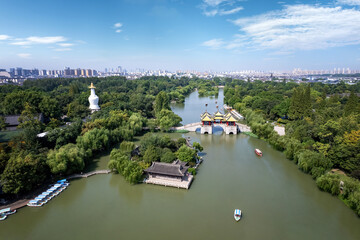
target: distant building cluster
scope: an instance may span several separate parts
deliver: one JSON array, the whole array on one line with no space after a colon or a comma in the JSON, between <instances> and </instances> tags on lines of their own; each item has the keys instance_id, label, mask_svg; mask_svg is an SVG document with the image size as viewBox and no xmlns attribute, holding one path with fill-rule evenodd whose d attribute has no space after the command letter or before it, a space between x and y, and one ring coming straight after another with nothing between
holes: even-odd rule
<instances>
[{"instance_id":1,"label":"distant building cluster","mask_svg":"<svg viewBox=\"0 0 360 240\"><path fill-rule=\"evenodd\" d=\"M8 83L17 84L21 85L26 79L50 78L64 77L66 78L77 77L86 77L99 76L98 71L91 69L71 69L67 67L63 70L48 70L30 69L26 69L19 67L15 68L11 68L8 72L6 69L0 69L0 84L4 84Z\"/></svg>"},{"instance_id":2,"label":"distant building cluster","mask_svg":"<svg viewBox=\"0 0 360 240\"><path fill-rule=\"evenodd\" d=\"M191 78L195 77L204 79L225 78L234 78L242 80L251 80L274 81L291 80L297 82L308 81L313 82L320 81L326 83L336 83L340 81L345 81L346 83L353 84L360 80L359 76L348 76L354 74L360 74L360 70L353 70L349 68L335 68L332 70L305 70L298 68L288 72L270 71L256 71L252 70L230 71L224 71L220 72L208 71L180 70L176 71L160 70L146 70L141 68L137 68L133 70L128 70L120 66L113 68L105 68L104 71L99 71L91 69L72 69L67 67L63 70L46 70L17 68L12 68L8 71L5 69L0 69L0 84L14 84L21 85L27 79L50 78L56 78L61 77L65 78L86 77L91 77L95 76L99 77L118 76L123 76L129 79L137 79L146 76L158 76L178 78L185 77Z\"/></svg>"},{"instance_id":3,"label":"distant building cluster","mask_svg":"<svg viewBox=\"0 0 360 240\"><path fill-rule=\"evenodd\" d=\"M332 70L304 70L299 68L295 68L292 72L293 75L319 75L338 74L355 74L360 73L360 70L352 70L349 68L335 68Z\"/></svg>"}]
</instances>

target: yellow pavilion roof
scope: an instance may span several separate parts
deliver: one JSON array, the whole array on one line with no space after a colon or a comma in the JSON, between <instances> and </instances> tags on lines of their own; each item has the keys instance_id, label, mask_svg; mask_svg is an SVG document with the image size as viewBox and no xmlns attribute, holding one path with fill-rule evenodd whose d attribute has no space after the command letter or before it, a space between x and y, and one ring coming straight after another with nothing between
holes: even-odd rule
<instances>
[{"instance_id":1,"label":"yellow pavilion roof","mask_svg":"<svg viewBox=\"0 0 360 240\"><path fill-rule=\"evenodd\" d=\"M223 120L225 119L221 116L215 116L214 119L217 120Z\"/></svg>"},{"instance_id":2,"label":"yellow pavilion roof","mask_svg":"<svg viewBox=\"0 0 360 240\"><path fill-rule=\"evenodd\" d=\"M222 118L223 114L219 111L217 111L214 115L217 117L221 116Z\"/></svg>"},{"instance_id":3,"label":"yellow pavilion roof","mask_svg":"<svg viewBox=\"0 0 360 240\"><path fill-rule=\"evenodd\" d=\"M225 120L228 122L236 122L237 120L232 116L231 116Z\"/></svg>"},{"instance_id":4,"label":"yellow pavilion roof","mask_svg":"<svg viewBox=\"0 0 360 240\"><path fill-rule=\"evenodd\" d=\"M232 115L230 114L232 113L228 112L223 116L226 118L230 117Z\"/></svg>"},{"instance_id":5,"label":"yellow pavilion roof","mask_svg":"<svg viewBox=\"0 0 360 240\"><path fill-rule=\"evenodd\" d=\"M201 121L212 121L212 119L208 116L207 115L203 117L202 116Z\"/></svg>"},{"instance_id":6,"label":"yellow pavilion roof","mask_svg":"<svg viewBox=\"0 0 360 240\"><path fill-rule=\"evenodd\" d=\"M206 116L212 117L211 116L207 111L205 112L202 114L201 113L201 118L202 118Z\"/></svg>"}]
</instances>

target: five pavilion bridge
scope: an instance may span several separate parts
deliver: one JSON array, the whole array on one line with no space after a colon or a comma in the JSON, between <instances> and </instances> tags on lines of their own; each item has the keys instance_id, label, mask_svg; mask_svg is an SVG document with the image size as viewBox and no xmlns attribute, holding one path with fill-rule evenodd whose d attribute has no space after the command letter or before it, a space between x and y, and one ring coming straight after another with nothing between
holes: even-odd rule
<instances>
[{"instance_id":1,"label":"five pavilion bridge","mask_svg":"<svg viewBox=\"0 0 360 240\"><path fill-rule=\"evenodd\" d=\"M252 130L247 126L236 122L242 118L242 116L234 110L231 110L225 114L221 113L219 110L214 114L212 115L206 111L200 116L200 122L193 123L185 125L180 127L176 127L175 130L186 130L195 132L200 129L201 134L212 134L214 127L218 126L222 128L226 134L236 134L239 132L249 132Z\"/></svg>"}]
</instances>

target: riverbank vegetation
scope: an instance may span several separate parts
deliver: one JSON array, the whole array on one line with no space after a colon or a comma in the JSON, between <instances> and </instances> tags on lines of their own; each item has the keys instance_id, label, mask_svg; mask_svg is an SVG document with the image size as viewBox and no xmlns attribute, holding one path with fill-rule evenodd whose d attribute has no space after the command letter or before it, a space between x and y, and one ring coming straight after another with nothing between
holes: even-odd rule
<instances>
[{"instance_id":1,"label":"riverbank vegetation","mask_svg":"<svg viewBox=\"0 0 360 240\"><path fill-rule=\"evenodd\" d=\"M225 102L243 114L253 133L266 140L277 149L283 151L288 159L292 160L302 171L309 174L315 179L319 188L339 197L360 216L360 103L359 98L355 93L360 93L360 84L348 85L342 83L335 85L327 85L319 83L302 85L291 83L260 82L262 81L248 82L234 80L226 85L224 92L225 96ZM279 136L273 129L274 124L279 122L286 124L286 136ZM332 173L331 169L340 169L345 174Z\"/></svg>"},{"instance_id":2,"label":"riverbank vegetation","mask_svg":"<svg viewBox=\"0 0 360 240\"><path fill-rule=\"evenodd\" d=\"M108 168L124 176L125 179L130 183L134 184L140 182L143 176L143 170L147 169L151 164L153 162L160 162L171 163L177 159L186 162L191 166L194 166L198 157L196 150L187 146L185 138L180 138L176 140L171 139L168 135L161 136L151 133L147 133L141 141L139 146L135 146L135 143L124 141L121 143L119 148L115 148L111 151L110 160L108 164ZM202 146L198 143L193 143L196 145L196 149L203 150Z\"/></svg>"},{"instance_id":3,"label":"riverbank vegetation","mask_svg":"<svg viewBox=\"0 0 360 240\"><path fill-rule=\"evenodd\" d=\"M143 134L147 130L154 131L158 129L165 131L180 123L181 118L172 112L169 105L170 102L183 102L186 96L192 92L197 86L198 82L187 78L176 79L165 77L146 77L136 80L128 80L123 77L109 77L105 78L51 79L26 80L23 86L4 85L0 87L0 116L20 114L19 135L0 145L0 166L2 197L12 198L30 191L50 179L63 177L69 174L81 172L91 164L91 160L99 154L124 141L131 141L135 136ZM145 167L147 163L139 161L123 161L117 169L124 174L129 182L134 182L138 179L139 171ZM96 87L96 93L99 97L101 110L91 115L88 106L89 86L92 81ZM160 160L167 161L174 159L174 149L166 148L160 153ZM121 150L121 154L112 154L112 159L120 159L119 155L129 152ZM46 131L46 137L38 138L37 134ZM44 121L40 121L38 117L39 113L43 113ZM0 121L2 130L7 127L4 121ZM149 163L151 150L147 157Z\"/></svg>"}]
</instances>

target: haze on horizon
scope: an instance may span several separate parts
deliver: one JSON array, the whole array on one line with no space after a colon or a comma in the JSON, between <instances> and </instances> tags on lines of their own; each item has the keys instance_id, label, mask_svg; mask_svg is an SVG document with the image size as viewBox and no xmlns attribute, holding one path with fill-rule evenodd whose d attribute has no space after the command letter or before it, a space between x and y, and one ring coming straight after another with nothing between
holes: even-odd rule
<instances>
[{"instance_id":1,"label":"haze on horizon","mask_svg":"<svg viewBox=\"0 0 360 240\"><path fill-rule=\"evenodd\" d=\"M74 68L90 68L102 70L106 67L114 67L179 70L219 71L253 69L286 71L294 68L313 69L327 69L348 67L352 69L359 69L360 63L360 0L337 0L333 1L315 0L256 1L252 0L137 0L77 1L13 0L2 3L2 13L0 17L0 68L21 67L27 68L62 69L66 66Z\"/></svg>"}]
</instances>

